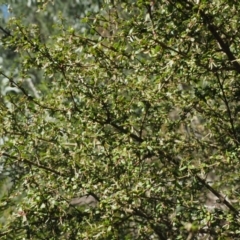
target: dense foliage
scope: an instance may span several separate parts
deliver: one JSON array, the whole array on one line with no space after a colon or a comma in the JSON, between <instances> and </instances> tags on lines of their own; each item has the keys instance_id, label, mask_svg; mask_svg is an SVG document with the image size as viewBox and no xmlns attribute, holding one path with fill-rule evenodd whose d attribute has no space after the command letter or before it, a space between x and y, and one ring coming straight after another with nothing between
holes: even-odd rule
<instances>
[{"instance_id":1,"label":"dense foliage","mask_svg":"<svg viewBox=\"0 0 240 240\"><path fill-rule=\"evenodd\" d=\"M17 71L1 68L2 89L0 101L1 138L1 161L2 165L1 180L11 179L11 186L1 198L0 209L6 216L1 225L0 236L4 239L197 239L236 239L240 238L239 205L239 151L240 131L239 109L240 87L239 81L240 65L238 57L240 37L240 3L236 1L205 1L183 0L140 1L105 1L98 13L88 12L87 17L77 19L82 25L75 25L62 14L58 14L50 26L54 30L42 33L37 20L31 24L23 18L11 18L6 26L2 26L2 48L12 53ZM53 9L50 1L33 10L36 17ZM75 205L76 197L85 195L85 199L92 198L96 200L92 205ZM38 80L29 82L33 74Z\"/></svg>"}]
</instances>

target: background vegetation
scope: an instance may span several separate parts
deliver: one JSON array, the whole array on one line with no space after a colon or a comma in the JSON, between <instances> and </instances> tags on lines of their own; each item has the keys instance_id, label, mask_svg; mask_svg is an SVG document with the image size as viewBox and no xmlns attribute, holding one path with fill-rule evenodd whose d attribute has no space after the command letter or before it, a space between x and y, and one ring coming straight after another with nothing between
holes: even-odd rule
<instances>
[{"instance_id":1,"label":"background vegetation","mask_svg":"<svg viewBox=\"0 0 240 240\"><path fill-rule=\"evenodd\" d=\"M0 27L1 31L0 86L1 155L0 238L5 239L187 239L236 239L240 238L239 207L239 152L240 130L239 110L240 86L239 41L240 3L236 1L197 1L191 0L163 1L59 1L28 1L26 5L12 1L10 5L12 12L9 20L3 19ZM82 195L85 200L93 199L94 203L75 204Z\"/></svg>"}]
</instances>

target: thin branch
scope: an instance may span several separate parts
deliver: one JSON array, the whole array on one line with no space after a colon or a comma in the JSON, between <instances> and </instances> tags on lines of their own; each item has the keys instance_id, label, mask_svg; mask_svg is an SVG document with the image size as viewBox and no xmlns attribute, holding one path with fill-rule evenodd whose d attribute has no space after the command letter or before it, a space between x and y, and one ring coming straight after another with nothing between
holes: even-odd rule
<instances>
[{"instance_id":1,"label":"thin branch","mask_svg":"<svg viewBox=\"0 0 240 240\"><path fill-rule=\"evenodd\" d=\"M197 13L199 13L203 20L204 25L206 26L212 35L218 43L219 44L221 49L227 56L230 61L231 61L234 68L237 73L240 73L240 65L237 60L233 54L230 49L230 47L223 39L220 35L219 32L220 32L218 28L214 25L212 16L208 15L210 14L205 14L203 10L195 8L194 10L194 5L192 2L186 1L180 1L184 3L184 7L190 9L188 10L197 11ZM185 5L187 2L188 6Z\"/></svg>"},{"instance_id":2,"label":"thin branch","mask_svg":"<svg viewBox=\"0 0 240 240\"><path fill-rule=\"evenodd\" d=\"M49 172L51 172L55 174L60 176L64 176L64 175L57 171L48 167L41 165L31 161L24 158L20 158L15 156L13 156L7 153L4 152L0 154L3 156L11 159L12 159L22 162L24 162L28 164L36 167L39 168L43 169Z\"/></svg>"},{"instance_id":3,"label":"thin branch","mask_svg":"<svg viewBox=\"0 0 240 240\"><path fill-rule=\"evenodd\" d=\"M232 132L234 139L235 137L235 143L236 141L237 145L239 144L234 124L234 120L232 116L232 113L230 109L229 103L227 97L225 93L223 84L220 80L218 73L216 72L215 74L219 85L223 96L223 101L226 107L229 120L231 127L231 134Z\"/></svg>"},{"instance_id":4,"label":"thin branch","mask_svg":"<svg viewBox=\"0 0 240 240\"><path fill-rule=\"evenodd\" d=\"M240 212L235 208L233 207L231 203L226 200L220 193L213 188L203 179L200 176L196 175L192 175L192 177L196 177L197 180L211 192L217 197L218 197L221 202L222 203L228 207L231 211L237 214ZM131 133L126 129L125 129L121 126L120 126L113 122L109 119L106 123L112 126L120 132L126 134L136 141L140 143L144 142L144 139L139 137L136 135ZM158 152L158 156L161 156L169 160L169 163L171 163L174 165L178 165L179 162L174 158L165 154L164 151L160 150ZM155 153L150 153L145 156L150 157L151 157L157 154Z\"/></svg>"},{"instance_id":5,"label":"thin branch","mask_svg":"<svg viewBox=\"0 0 240 240\"><path fill-rule=\"evenodd\" d=\"M220 202L227 206L230 210L236 214L239 214L239 211L234 207L233 207L231 203L227 201L225 197L223 196L217 191L208 184L207 185L206 181L199 176L196 176L196 179L211 192L216 196L219 198Z\"/></svg>"},{"instance_id":6,"label":"thin branch","mask_svg":"<svg viewBox=\"0 0 240 240\"><path fill-rule=\"evenodd\" d=\"M34 97L30 96L25 89L14 81L13 78L10 77L5 74L4 72L0 71L0 75L1 75L7 78L11 84L18 88L23 93L27 99L28 100L33 102L40 107L44 109L46 109L56 112L61 112L65 113L67 111L65 110L64 110L43 105L34 99Z\"/></svg>"},{"instance_id":7,"label":"thin branch","mask_svg":"<svg viewBox=\"0 0 240 240\"><path fill-rule=\"evenodd\" d=\"M1 26L0 25L0 30L3 32L8 36L13 36L10 32L10 31L5 29Z\"/></svg>"},{"instance_id":8,"label":"thin branch","mask_svg":"<svg viewBox=\"0 0 240 240\"><path fill-rule=\"evenodd\" d=\"M201 9L200 13L202 17L204 23L208 28L211 33L217 41L219 44L222 50L227 56L228 58L232 63L235 69L239 74L240 72L240 65L231 51L229 45L224 42L224 41L219 34L216 26L211 22L214 22L210 20L209 16L207 16Z\"/></svg>"}]
</instances>

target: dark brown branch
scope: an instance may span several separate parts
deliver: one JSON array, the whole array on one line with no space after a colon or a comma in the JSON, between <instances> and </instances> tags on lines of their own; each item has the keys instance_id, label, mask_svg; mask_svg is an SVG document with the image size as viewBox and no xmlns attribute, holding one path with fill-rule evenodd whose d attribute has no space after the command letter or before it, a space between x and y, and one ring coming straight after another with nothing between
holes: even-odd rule
<instances>
[{"instance_id":1,"label":"dark brown branch","mask_svg":"<svg viewBox=\"0 0 240 240\"><path fill-rule=\"evenodd\" d=\"M228 207L231 211L237 214L239 214L239 211L230 204L232 203L230 203L217 191L208 184L207 184L205 180L198 176L196 176L196 179L211 192L216 196L218 197L221 202L222 203Z\"/></svg>"},{"instance_id":2,"label":"dark brown branch","mask_svg":"<svg viewBox=\"0 0 240 240\"><path fill-rule=\"evenodd\" d=\"M8 36L12 36L9 30L4 29L1 25L0 27L0 29L3 33L4 32L5 35Z\"/></svg>"},{"instance_id":3,"label":"dark brown branch","mask_svg":"<svg viewBox=\"0 0 240 240\"><path fill-rule=\"evenodd\" d=\"M5 153L1 153L2 156L12 159L20 161L28 164L32 166L36 166L35 167L43 169L49 172L51 172L55 174L60 176L64 176L64 175L57 171L48 167L38 164L26 159L17 157L4 152Z\"/></svg>"},{"instance_id":4,"label":"dark brown branch","mask_svg":"<svg viewBox=\"0 0 240 240\"><path fill-rule=\"evenodd\" d=\"M208 28L211 33L217 41L219 44L222 50L227 56L228 58L232 63L235 69L239 74L240 72L240 65L237 61L235 57L231 51L229 45L224 42L224 41L219 34L217 30L217 28L212 22L214 21L210 21L209 17L202 11L200 11L200 14L202 18L204 23Z\"/></svg>"},{"instance_id":5,"label":"dark brown branch","mask_svg":"<svg viewBox=\"0 0 240 240\"><path fill-rule=\"evenodd\" d=\"M199 13L203 20L204 25L206 26L212 35L218 43L219 44L221 49L227 56L229 60L230 61L231 61L234 68L237 73L240 73L240 65L237 61L237 60L231 51L229 46L223 39L218 32L218 30L216 26L212 23L214 22L210 15L204 13L204 11L196 8L194 8L194 4L192 2L188 1L181 1L184 5L185 8L195 12Z\"/></svg>"},{"instance_id":6,"label":"dark brown branch","mask_svg":"<svg viewBox=\"0 0 240 240\"><path fill-rule=\"evenodd\" d=\"M203 179L197 175L191 177L196 177L197 180L205 187L217 197L218 197L221 202L222 203L228 207L231 211L237 214L240 212L232 206L231 203L226 200L220 193L213 188ZM138 142L141 143L145 140L141 138L136 135L131 133L126 129L125 129L121 126L118 125L109 119L104 123L110 125L120 132L128 135L133 139ZM158 153L158 155L168 159L169 161L169 163L171 163L174 165L178 165L178 161L174 158L170 156L166 156L166 155L163 151L159 150ZM145 156L151 157L157 154L155 153L150 153ZM108 114L108 118L110 116L110 112L107 109ZM106 108L105 109L106 111Z\"/></svg>"}]
</instances>

